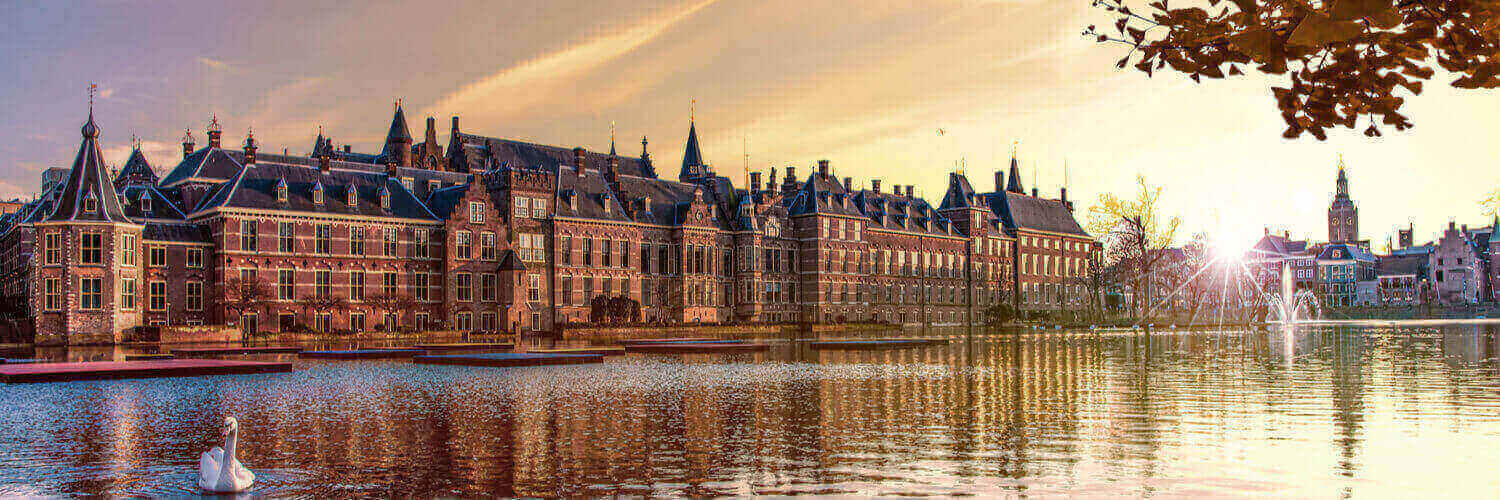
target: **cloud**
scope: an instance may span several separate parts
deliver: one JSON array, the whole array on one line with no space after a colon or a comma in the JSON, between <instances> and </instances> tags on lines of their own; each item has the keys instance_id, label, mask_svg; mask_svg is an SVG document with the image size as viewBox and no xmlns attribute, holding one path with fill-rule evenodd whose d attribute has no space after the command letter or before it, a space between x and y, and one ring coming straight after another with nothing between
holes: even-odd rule
<instances>
[{"instance_id":1,"label":"cloud","mask_svg":"<svg viewBox=\"0 0 1500 500\"><path fill-rule=\"evenodd\" d=\"M436 115L445 111L460 110L480 117L502 115L544 100L550 87L588 72L635 50L652 41L674 26L714 3L717 0L702 0L681 11L652 18L617 33L597 37L573 45L565 49L538 57L495 73L445 96L423 114Z\"/></svg>"}]
</instances>

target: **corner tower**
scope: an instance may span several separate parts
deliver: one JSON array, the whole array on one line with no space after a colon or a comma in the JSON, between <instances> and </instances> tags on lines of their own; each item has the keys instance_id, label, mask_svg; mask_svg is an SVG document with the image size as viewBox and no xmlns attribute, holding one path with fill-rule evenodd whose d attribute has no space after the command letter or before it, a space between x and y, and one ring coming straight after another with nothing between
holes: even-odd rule
<instances>
[{"instance_id":1,"label":"corner tower","mask_svg":"<svg viewBox=\"0 0 1500 500\"><path fill-rule=\"evenodd\" d=\"M1338 174L1336 182L1336 192L1333 200L1328 210L1328 242L1333 243L1358 243L1358 217L1357 208L1349 195L1348 184L1343 160L1341 155L1338 162Z\"/></svg>"}]
</instances>

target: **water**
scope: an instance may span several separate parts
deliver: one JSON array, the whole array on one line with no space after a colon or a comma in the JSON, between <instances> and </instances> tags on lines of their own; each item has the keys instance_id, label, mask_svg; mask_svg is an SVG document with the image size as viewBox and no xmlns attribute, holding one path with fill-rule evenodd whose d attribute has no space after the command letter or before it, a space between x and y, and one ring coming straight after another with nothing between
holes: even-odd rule
<instances>
[{"instance_id":1,"label":"water","mask_svg":"<svg viewBox=\"0 0 1500 500\"><path fill-rule=\"evenodd\" d=\"M285 374L9 385L0 387L0 495L75 495L168 496L194 493L198 454L216 444L224 414L240 419L242 460L258 474L254 493L271 496L427 496L726 495L771 494L1187 496L1236 495L1319 497L1493 494L1500 486L1492 466L1500 460L1500 391L1495 359L1500 340L1493 325L1425 325L1410 327L1306 327L1291 333L1261 330L1137 333L1050 332L1043 335L983 335L973 343L889 351L819 352L785 343L764 354L615 356L601 365L501 369L415 365L402 361L296 361L296 371Z\"/></svg>"}]
</instances>

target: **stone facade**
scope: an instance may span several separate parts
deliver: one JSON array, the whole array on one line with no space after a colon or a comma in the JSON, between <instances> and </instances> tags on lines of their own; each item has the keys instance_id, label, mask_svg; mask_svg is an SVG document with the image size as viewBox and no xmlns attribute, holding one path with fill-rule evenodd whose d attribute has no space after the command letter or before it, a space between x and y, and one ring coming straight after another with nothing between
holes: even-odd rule
<instances>
[{"instance_id":1,"label":"stone facade","mask_svg":"<svg viewBox=\"0 0 1500 500\"><path fill-rule=\"evenodd\" d=\"M1003 172L995 172L995 191L977 193L963 174L953 173L941 206L917 197L913 186L857 188L824 160L805 178L788 166L781 178L753 173L750 186L736 187L704 162L693 123L677 180L660 179L643 138L640 157L598 153L464 133L455 116L446 150L438 146L430 118L423 142L414 143L398 104L381 154L368 155L337 147L321 130L307 156L263 153L251 134L240 148L224 148L217 118L209 124L207 147L198 148L190 132L183 139L183 158L160 179L138 149L112 182L98 157L97 128L90 116L76 165L34 201L0 220L2 291L36 313L36 338L49 343L109 343L140 325L233 325L246 334L294 330L357 331L387 328L556 331L562 324L590 322L591 301L599 297L629 297L640 304L640 320L668 323L828 323L854 321L927 324L981 321L984 308L1004 302L1025 309L1066 309L1090 302L1082 280L1100 248L1078 224L1065 189L1057 200L1024 193L1014 158L1008 184Z\"/></svg>"}]
</instances>

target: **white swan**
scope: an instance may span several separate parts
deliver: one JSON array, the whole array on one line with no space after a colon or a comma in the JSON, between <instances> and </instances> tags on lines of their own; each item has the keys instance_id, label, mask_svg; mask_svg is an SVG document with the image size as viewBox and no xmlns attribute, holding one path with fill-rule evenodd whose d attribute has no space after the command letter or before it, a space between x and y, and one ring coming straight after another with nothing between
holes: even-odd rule
<instances>
[{"instance_id":1,"label":"white swan","mask_svg":"<svg viewBox=\"0 0 1500 500\"><path fill-rule=\"evenodd\" d=\"M238 426L236 419L226 416L225 422L226 428L224 432L225 442L223 448L215 447L201 455L199 485L201 489L222 493L242 492L250 488L254 480L254 474L238 461L235 454L237 442Z\"/></svg>"}]
</instances>

